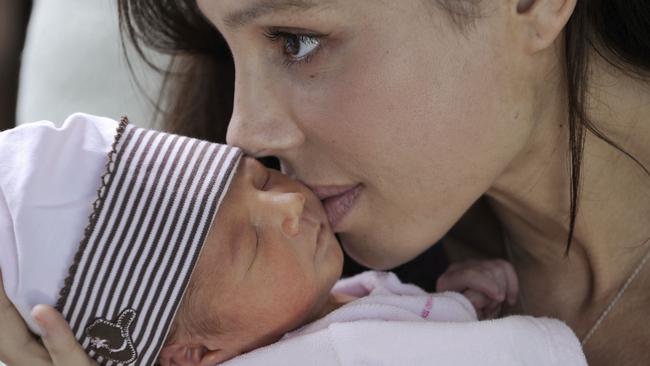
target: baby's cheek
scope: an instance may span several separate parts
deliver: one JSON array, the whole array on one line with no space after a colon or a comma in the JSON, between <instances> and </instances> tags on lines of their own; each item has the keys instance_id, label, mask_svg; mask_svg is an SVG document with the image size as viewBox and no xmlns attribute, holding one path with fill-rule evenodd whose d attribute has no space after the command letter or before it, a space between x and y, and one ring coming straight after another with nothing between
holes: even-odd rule
<instances>
[{"instance_id":1,"label":"baby's cheek","mask_svg":"<svg viewBox=\"0 0 650 366\"><path fill-rule=\"evenodd\" d=\"M235 300L236 304L233 309L244 323L247 330L254 333L263 338L280 336L304 324L313 315L315 306L319 302L322 289L319 285L313 267L309 268L297 253L288 245L277 244L271 251L260 253L263 258L250 274L245 285L239 287L238 296Z\"/></svg>"},{"instance_id":2,"label":"baby's cheek","mask_svg":"<svg viewBox=\"0 0 650 366\"><path fill-rule=\"evenodd\" d=\"M298 277L286 282L278 288L271 300L267 302L263 309L267 318L267 322L277 331L283 334L296 328L303 325L313 315L315 306L319 299L317 287L310 281L301 281L300 279L304 280L304 273L302 278Z\"/></svg>"},{"instance_id":3,"label":"baby's cheek","mask_svg":"<svg viewBox=\"0 0 650 366\"><path fill-rule=\"evenodd\" d=\"M238 309L231 324L238 330L234 333L240 336L245 348L252 349L261 347L276 342L286 333L302 325L306 314L304 302L302 299L281 296L271 297L261 296L258 298L241 304Z\"/></svg>"}]
</instances>

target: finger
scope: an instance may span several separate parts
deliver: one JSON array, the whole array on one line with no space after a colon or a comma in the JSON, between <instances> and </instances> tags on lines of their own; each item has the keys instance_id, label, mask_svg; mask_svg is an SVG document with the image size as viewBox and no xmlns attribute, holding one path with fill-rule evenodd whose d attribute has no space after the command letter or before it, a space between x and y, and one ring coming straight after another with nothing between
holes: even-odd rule
<instances>
[{"instance_id":1,"label":"finger","mask_svg":"<svg viewBox=\"0 0 650 366\"><path fill-rule=\"evenodd\" d=\"M0 286L0 360L10 365L23 366L41 366L52 365L47 351L43 348L29 331L23 319L8 298L2 285ZM0 285L2 282L2 277L0 273Z\"/></svg>"},{"instance_id":2,"label":"finger","mask_svg":"<svg viewBox=\"0 0 650 366\"><path fill-rule=\"evenodd\" d=\"M478 312L488 307L492 302L485 294L472 290L467 290L462 293L470 302Z\"/></svg>"},{"instance_id":3,"label":"finger","mask_svg":"<svg viewBox=\"0 0 650 366\"><path fill-rule=\"evenodd\" d=\"M438 278L436 282L436 292L455 291L459 292L463 290L464 289L457 289L453 288L453 286L450 282L449 278L449 274L450 273L446 272L439 277Z\"/></svg>"},{"instance_id":4,"label":"finger","mask_svg":"<svg viewBox=\"0 0 650 366\"><path fill-rule=\"evenodd\" d=\"M511 263L502 259L494 259L496 260L483 261L480 265L481 268L494 279L500 290L500 296L494 300L501 301L508 300L510 304L514 304L516 301L518 293L518 285L517 276Z\"/></svg>"},{"instance_id":5,"label":"finger","mask_svg":"<svg viewBox=\"0 0 650 366\"><path fill-rule=\"evenodd\" d=\"M494 308L494 304L499 304L492 300L483 293L471 290L467 290L462 294L471 302L475 309L478 319L481 320L493 318Z\"/></svg>"},{"instance_id":6,"label":"finger","mask_svg":"<svg viewBox=\"0 0 650 366\"><path fill-rule=\"evenodd\" d=\"M42 305L38 305L32 311L32 315L43 331L44 333L42 339L52 359L55 366L86 366L97 365L86 354L74 336L68 324L62 316L54 309L48 306Z\"/></svg>"},{"instance_id":7,"label":"finger","mask_svg":"<svg viewBox=\"0 0 650 366\"><path fill-rule=\"evenodd\" d=\"M509 262L503 261L504 263L501 268L506 277L507 281L506 294L506 298L509 304L513 305L517 302L518 298L519 290L519 284L518 277L515 270L513 265Z\"/></svg>"},{"instance_id":8,"label":"finger","mask_svg":"<svg viewBox=\"0 0 650 366\"><path fill-rule=\"evenodd\" d=\"M444 275L438 280L437 287L439 291L456 291L461 292L467 289L472 289L484 293L491 298L498 299L500 290L498 286L493 279L475 268L449 273Z\"/></svg>"},{"instance_id":9,"label":"finger","mask_svg":"<svg viewBox=\"0 0 650 366\"><path fill-rule=\"evenodd\" d=\"M500 315L501 311L502 303L497 302L493 302L487 306L484 311L484 318L482 319L494 319L498 317Z\"/></svg>"},{"instance_id":10,"label":"finger","mask_svg":"<svg viewBox=\"0 0 650 366\"><path fill-rule=\"evenodd\" d=\"M507 289L508 285L508 281L507 277L500 264L496 261L492 261L485 264L483 268L486 275L490 277L495 283L498 286L499 290L498 296L494 297L493 296L493 300L500 302L504 301L506 298Z\"/></svg>"}]
</instances>

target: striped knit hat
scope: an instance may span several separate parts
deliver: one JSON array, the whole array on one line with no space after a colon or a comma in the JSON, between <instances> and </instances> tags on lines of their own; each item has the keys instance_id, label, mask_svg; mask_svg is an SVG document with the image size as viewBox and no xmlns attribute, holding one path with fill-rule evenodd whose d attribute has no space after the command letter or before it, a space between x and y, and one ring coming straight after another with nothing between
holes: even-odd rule
<instances>
[{"instance_id":1,"label":"striped knit hat","mask_svg":"<svg viewBox=\"0 0 650 366\"><path fill-rule=\"evenodd\" d=\"M0 134L0 223L0 231L10 233L0 235L0 265L7 294L34 331L39 329L28 314L37 303L56 305L70 324L76 337L90 356L101 365L154 365L167 336L214 218L225 196L242 154L237 148L135 127L124 118L120 123L87 115L76 115L69 118L61 129L57 129L48 123L30 125ZM31 164L31 168L20 168L20 164Z\"/></svg>"}]
</instances>

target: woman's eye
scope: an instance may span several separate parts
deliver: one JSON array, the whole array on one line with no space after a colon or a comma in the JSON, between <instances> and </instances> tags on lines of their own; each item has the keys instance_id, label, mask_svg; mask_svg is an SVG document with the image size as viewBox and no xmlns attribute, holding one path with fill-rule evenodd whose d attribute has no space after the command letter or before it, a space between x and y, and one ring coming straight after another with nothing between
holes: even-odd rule
<instances>
[{"instance_id":1,"label":"woman's eye","mask_svg":"<svg viewBox=\"0 0 650 366\"><path fill-rule=\"evenodd\" d=\"M314 37L299 35L292 35L286 38L284 48L285 46L285 53L289 56L297 60L301 60L309 55L317 49L320 43L320 40Z\"/></svg>"},{"instance_id":2,"label":"woman's eye","mask_svg":"<svg viewBox=\"0 0 650 366\"><path fill-rule=\"evenodd\" d=\"M300 34L278 31L270 31L265 34L266 36L273 41L281 42L285 59L287 64L290 65L298 63L308 63L321 45L321 41L322 36L309 34Z\"/></svg>"}]
</instances>

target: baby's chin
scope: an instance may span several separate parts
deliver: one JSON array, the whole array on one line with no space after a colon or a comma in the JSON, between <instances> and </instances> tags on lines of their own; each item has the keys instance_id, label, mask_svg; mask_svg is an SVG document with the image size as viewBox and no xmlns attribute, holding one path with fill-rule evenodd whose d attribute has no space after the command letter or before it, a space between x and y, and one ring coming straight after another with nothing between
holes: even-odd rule
<instances>
[{"instance_id":1,"label":"baby's chin","mask_svg":"<svg viewBox=\"0 0 650 366\"><path fill-rule=\"evenodd\" d=\"M323 287L323 291L329 292L334 285L340 278L342 274L344 258L343 250L337 238L329 226L330 225L325 225L321 234L321 241L319 244L321 247L317 249L315 261L316 271L318 277L321 281Z\"/></svg>"},{"instance_id":2,"label":"baby's chin","mask_svg":"<svg viewBox=\"0 0 650 366\"><path fill-rule=\"evenodd\" d=\"M314 304L313 309L307 322L310 322L323 316L332 299L332 289L336 283L341 277L343 269L343 263L344 259L341 247L333 233L331 235L331 241L327 243L328 247L326 252L323 255L323 259L322 268L319 268L320 288Z\"/></svg>"}]
</instances>

